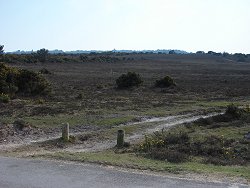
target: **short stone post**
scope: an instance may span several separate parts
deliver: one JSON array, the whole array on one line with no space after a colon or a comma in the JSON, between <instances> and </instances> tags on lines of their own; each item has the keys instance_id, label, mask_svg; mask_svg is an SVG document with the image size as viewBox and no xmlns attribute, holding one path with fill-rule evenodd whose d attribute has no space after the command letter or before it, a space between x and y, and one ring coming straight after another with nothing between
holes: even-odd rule
<instances>
[{"instance_id":1,"label":"short stone post","mask_svg":"<svg viewBox=\"0 0 250 188\"><path fill-rule=\"evenodd\" d=\"M68 142L69 140L69 123L65 123L64 125L63 123L62 130L62 137L63 141Z\"/></svg>"},{"instance_id":2,"label":"short stone post","mask_svg":"<svg viewBox=\"0 0 250 188\"><path fill-rule=\"evenodd\" d=\"M125 132L124 130L118 130L117 135L117 147L119 148L123 148L124 144L124 140Z\"/></svg>"}]
</instances>

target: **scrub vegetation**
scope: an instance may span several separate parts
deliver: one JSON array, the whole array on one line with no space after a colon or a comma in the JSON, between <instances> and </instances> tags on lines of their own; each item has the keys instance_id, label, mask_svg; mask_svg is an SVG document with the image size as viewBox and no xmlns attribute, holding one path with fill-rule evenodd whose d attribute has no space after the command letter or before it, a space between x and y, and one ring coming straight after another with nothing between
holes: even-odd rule
<instances>
[{"instance_id":1,"label":"scrub vegetation","mask_svg":"<svg viewBox=\"0 0 250 188\"><path fill-rule=\"evenodd\" d=\"M242 176L249 179L249 140L245 136L249 133L250 76L250 60L248 55L206 54L202 53L190 54L118 53L113 52L82 54L49 54L47 50L43 49L38 52L31 54L1 54L0 75L0 144L5 146L11 143L16 143L47 138L53 139L34 146L24 147L11 151L1 151L0 153L6 155L17 154L21 152L23 156L31 155L36 156L33 151L43 149L50 154L41 155L62 159L102 163L134 168L171 172L222 173L227 175ZM101 152L87 153L70 150L78 144L82 146L100 142L115 140L117 130L124 128L126 137L138 132L142 133L147 129L153 128L158 124L153 122L143 123L138 123L155 117L166 117L177 115L203 115L222 112L226 113L184 124L150 134L132 143L126 148L117 150L116 148ZM61 132L61 123L70 123L70 142L66 144L57 139ZM60 149L67 149L70 151L64 152ZM116 145L112 143L111 148Z\"/></svg>"}]
</instances>

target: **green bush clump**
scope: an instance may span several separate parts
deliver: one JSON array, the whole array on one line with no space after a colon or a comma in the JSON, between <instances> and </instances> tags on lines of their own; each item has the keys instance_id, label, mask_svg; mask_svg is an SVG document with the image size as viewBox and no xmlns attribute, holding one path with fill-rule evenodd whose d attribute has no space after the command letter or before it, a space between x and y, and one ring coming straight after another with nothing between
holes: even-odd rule
<instances>
[{"instance_id":1,"label":"green bush clump","mask_svg":"<svg viewBox=\"0 0 250 188\"><path fill-rule=\"evenodd\" d=\"M0 93L6 94L13 95L17 92L18 88L17 87L17 83L19 76L20 73L18 69L11 67L10 67L3 63L0 63Z\"/></svg>"},{"instance_id":2,"label":"green bush clump","mask_svg":"<svg viewBox=\"0 0 250 188\"><path fill-rule=\"evenodd\" d=\"M8 103L10 101L10 97L6 94L1 93L0 96L0 103Z\"/></svg>"},{"instance_id":3,"label":"green bush clump","mask_svg":"<svg viewBox=\"0 0 250 188\"><path fill-rule=\"evenodd\" d=\"M229 115L233 116L231 117L239 118L242 114L242 110L238 108L238 107L233 104L229 105L228 105L226 110L226 114Z\"/></svg>"},{"instance_id":4,"label":"green bush clump","mask_svg":"<svg viewBox=\"0 0 250 188\"><path fill-rule=\"evenodd\" d=\"M168 134L165 138L165 143L172 144L180 144L188 142L190 138L189 137L187 133L185 132L181 132L177 134Z\"/></svg>"},{"instance_id":5,"label":"green bush clump","mask_svg":"<svg viewBox=\"0 0 250 188\"><path fill-rule=\"evenodd\" d=\"M19 69L12 67L10 67L3 63L0 63L0 93L7 94L11 96L13 96L18 93L25 95L37 95L48 94L50 90L50 85L46 79L39 74L35 72L26 70Z\"/></svg>"},{"instance_id":6,"label":"green bush clump","mask_svg":"<svg viewBox=\"0 0 250 188\"><path fill-rule=\"evenodd\" d=\"M203 138L190 138L189 132L166 132L162 131L162 133L156 133L150 136L146 136L143 142L138 146L137 151L145 156L155 159L160 160L165 160L169 162L179 163L188 161L192 156L202 157L204 163L209 163L217 165L239 165L248 164L250 157L249 156L250 151L248 146L249 142L244 144L234 139L229 139L222 136L211 135L203 136Z\"/></svg>"},{"instance_id":7,"label":"green bush clump","mask_svg":"<svg viewBox=\"0 0 250 188\"><path fill-rule=\"evenodd\" d=\"M20 74L18 82L18 92L25 94L32 95L39 95L48 94L50 90L50 86L46 79L39 74L36 73L32 71L26 70L20 70Z\"/></svg>"},{"instance_id":8,"label":"green bush clump","mask_svg":"<svg viewBox=\"0 0 250 188\"><path fill-rule=\"evenodd\" d=\"M190 150L189 143L190 138L189 138L188 134L184 132L174 133L165 134L164 132L160 133L156 132L153 136L145 136L145 140L140 144L138 149L140 152L144 152L148 156L151 158L161 160L165 160L169 162L178 163L187 161L189 158L188 154Z\"/></svg>"},{"instance_id":9,"label":"green bush clump","mask_svg":"<svg viewBox=\"0 0 250 188\"><path fill-rule=\"evenodd\" d=\"M48 69L44 68L42 68L39 72L42 74L51 74L51 73Z\"/></svg>"},{"instance_id":10,"label":"green bush clump","mask_svg":"<svg viewBox=\"0 0 250 188\"><path fill-rule=\"evenodd\" d=\"M126 74L122 74L116 81L117 87L120 89L124 89L133 87L137 87L141 85L143 83L142 79L140 75L135 73L136 72L129 72Z\"/></svg>"},{"instance_id":11,"label":"green bush clump","mask_svg":"<svg viewBox=\"0 0 250 188\"><path fill-rule=\"evenodd\" d=\"M165 77L159 80L156 80L155 84L155 88L156 87L164 88L172 86L176 86L176 84L173 79L169 76L165 76Z\"/></svg>"}]
</instances>

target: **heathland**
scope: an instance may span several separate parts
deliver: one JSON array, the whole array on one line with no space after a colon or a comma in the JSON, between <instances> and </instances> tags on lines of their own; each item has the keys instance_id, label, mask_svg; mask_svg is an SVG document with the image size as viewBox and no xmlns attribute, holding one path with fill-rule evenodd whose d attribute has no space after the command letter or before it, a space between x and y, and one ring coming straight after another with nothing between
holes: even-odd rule
<instances>
[{"instance_id":1,"label":"heathland","mask_svg":"<svg viewBox=\"0 0 250 188\"><path fill-rule=\"evenodd\" d=\"M44 60L32 55L24 55L6 54L2 58L2 69L14 72L14 74L0 73L1 84L8 84L2 90L0 107L0 139L2 155L51 157L55 158L90 162L134 168L176 173L188 172L197 173L213 173L246 178L249 182L249 141L247 137L250 130L249 112L250 96L250 59L247 55L242 62L230 56L219 56L215 54L174 54L111 53L73 54L48 55ZM118 88L116 80L123 74L129 73L140 76L140 81L133 87ZM116 132L120 129L125 129L125 148L119 149L115 148ZM70 140L66 143L59 139L62 124L67 122L70 126ZM171 79L171 84L161 85L162 78Z\"/></svg>"}]
</instances>

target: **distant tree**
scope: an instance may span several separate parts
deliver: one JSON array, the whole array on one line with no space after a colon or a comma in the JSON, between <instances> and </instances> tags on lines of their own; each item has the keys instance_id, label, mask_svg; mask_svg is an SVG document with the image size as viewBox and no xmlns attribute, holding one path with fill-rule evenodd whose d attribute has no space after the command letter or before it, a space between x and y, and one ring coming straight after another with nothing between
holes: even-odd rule
<instances>
[{"instance_id":1,"label":"distant tree","mask_svg":"<svg viewBox=\"0 0 250 188\"><path fill-rule=\"evenodd\" d=\"M0 55L2 55L4 51L3 48L4 50L4 45L0 45Z\"/></svg>"},{"instance_id":2,"label":"distant tree","mask_svg":"<svg viewBox=\"0 0 250 188\"><path fill-rule=\"evenodd\" d=\"M246 62L246 60L248 56L246 54L240 53L236 53L232 56L234 56L238 62Z\"/></svg>"},{"instance_id":3,"label":"distant tree","mask_svg":"<svg viewBox=\"0 0 250 188\"><path fill-rule=\"evenodd\" d=\"M215 55L216 53L217 52L210 51L209 50L207 54L211 55Z\"/></svg>"},{"instance_id":4,"label":"distant tree","mask_svg":"<svg viewBox=\"0 0 250 188\"><path fill-rule=\"evenodd\" d=\"M196 54L205 54L205 52L203 51L197 51Z\"/></svg>"},{"instance_id":5,"label":"distant tree","mask_svg":"<svg viewBox=\"0 0 250 188\"><path fill-rule=\"evenodd\" d=\"M4 51L3 48L4 50L4 45L0 45L0 62L4 61L3 58L4 60L3 55Z\"/></svg>"},{"instance_id":6,"label":"distant tree","mask_svg":"<svg viewBox=\"0 0 250 188\"><path fill-rule=\"evenodd\" d=\"M222 56L223 54L223 57L227 57L231 55L227 52L223 52Z\"/></svg>"},{"instance_id":7,"label":"distant tree","mask_svg":"<svg viewBox=\"0 0 250 188\"><path fill-rule=\"evenodd\" d=\"M36 53L36 58L39 60L37 61L44 62L47 60L49 53L49 51L48 50L43 48L43 49L38 50Z\"/></svg>"},{"instance_id":8,"label":"distant tree","mask_svg":"<svg viewBox=\"0 0 250 188\"><path fill-rule=\"evenodd\" d=\"M176 54L175 50L171 50L170 49L169 54Z\"/></svg>"},{"instance_id":9,"label":"distant tree","mask_svg":"<svg viewBox=\"0 0 250 188\"><path fill-rule=\"evenodd\" d=\"M242 53L235 53L234 56L237 57L242 57L247 58L247 55Z\"/></svg>"},{"instance_id":10,"label":"distant tree","mask_svg":"<svg viewBox=\"0 0 250 188\"><path fill-rule=\"evenodd\" d=\"M218 56L222 56L223 54L219 52L214 54L214 55Z\"/></svg>"}]
</instances>

